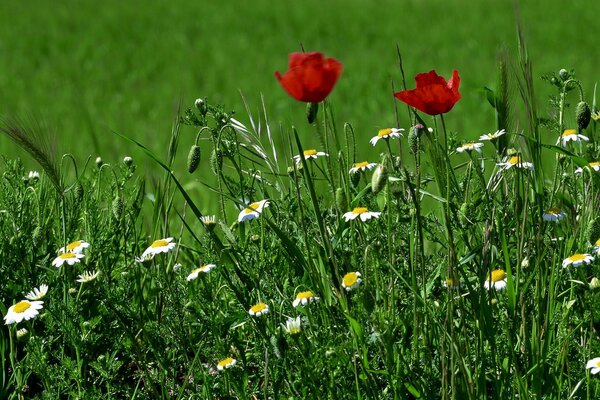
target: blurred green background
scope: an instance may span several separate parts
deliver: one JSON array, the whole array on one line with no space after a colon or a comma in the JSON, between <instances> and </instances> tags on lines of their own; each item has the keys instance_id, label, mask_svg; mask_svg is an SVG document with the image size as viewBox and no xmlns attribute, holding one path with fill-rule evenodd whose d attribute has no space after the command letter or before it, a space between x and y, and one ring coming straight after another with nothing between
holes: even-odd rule
<instances>
[{"instance_id":1,"label":"blurred green background","mask_svg":"<svg viewBox=\"0 0 600 400\"><path fill-rule=\"evenodd\" d=\"M319 145L304 118L304 105L289 98L274 79L274 71L286 71L288 53L299 50L302 43L307 51L321 51L344 62L344 73L330 98L339 127L349 121L365 145L358 149L360 158L374 158L381 149L373 149L367 142L379 129L395 123L390 81L401 85L395 46L401 48L409 88L414 87L413 75L432 69L449 78L453 67L460 71L462 99L446 119L449 129L471 139L495 129L493 111L484 99L483 86L496 86L496 53L501 46L507 46L517 65L514 4L512 0L488 1L392 0L214 1L49 1L34 0L25 2L0 1L0 115L35 115L55 130L59 152L71 152L80 161L100 155L108 164L120 161L124 155L132 155L138 164L150 165L137 149L111 132L117 131L145 143L164 157L177 104L190 107L197 97L207 97L210 103L224 103L226 110L237 110L236 118L247 124L247 118L240 95L242 91L253 113L260 110L262 93L272 125L298 126L307 148ZM562 1L550 0L544 2L520 1L520 11L536 77L562 68L573 69L582 81L589 101L598 75L598 59L600 2L585 0ZM183 132L179 164L183 168L188 147L193 141L196 132L187 126ZM0 137L0 148L5 155L22 154L6 137ZM550 88L538 79L537 87L542 109ZM401 127L408 128L407 116L403 109ZM29 156L23 156L26 165L37 168Z\"/></svg>"}]
</instances>

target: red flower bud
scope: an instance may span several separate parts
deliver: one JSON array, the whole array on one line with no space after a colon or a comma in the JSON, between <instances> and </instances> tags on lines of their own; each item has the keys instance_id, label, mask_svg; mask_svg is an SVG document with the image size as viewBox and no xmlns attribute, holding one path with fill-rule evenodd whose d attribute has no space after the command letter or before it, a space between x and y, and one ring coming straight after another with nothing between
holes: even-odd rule
<instances>
[{"instance_id":1,"label":"red flower bud","mask_svg":"<svg viewBox=\"0 0 600 400\"><path fill-rule=\"evenodd\" d=\"M394 94L395 97L413 107L427 114L432 115L444 114L451 110L457 101L461 99L461 95L458 91L460 80L458 71L454 70L452 77L448 82L442 77L437 74L434 69L426 73L417 74L415 78L416 84L416 89L398 92Z\"/></svg>"},{"instance_id":2,"label":"red flower bud","mask_svg":"<svg viewBox=\"0 0 600 400\"><path fill-rule=\"evenodd\" d=\"M323 54L319 52L301 53L296 52L289 55L289 63L288 70L284 75L277 71L275 75L281 85L290 96L299 101L316 103L325 99L332 90L342 71L343 66L338 60L331 58L325 58Z\"/></svg>"}]
</instances>

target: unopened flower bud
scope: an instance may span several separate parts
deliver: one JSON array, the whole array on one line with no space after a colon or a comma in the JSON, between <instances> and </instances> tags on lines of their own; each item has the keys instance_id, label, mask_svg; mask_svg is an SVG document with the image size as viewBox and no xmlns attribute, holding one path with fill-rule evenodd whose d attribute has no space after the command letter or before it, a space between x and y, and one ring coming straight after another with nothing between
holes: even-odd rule
<instances>
[{"instance_id":1,"label":"unopened flower bud","mask_svg":"<svg viewBox=\"0 0 600 400\"><path fill-rule=\"evenodd\" d=\"M27 337L29 333L27 329L25 328L20 328L22 329L18 329L16 333L16 336L18 340L25 340Z\"/></svg>"},{"instance_id":2,"label":"unopened flower bud","mask_svg":"<svg viewBox=\"0 0 600 400\"><path fill-rule=\"evenodd\" d=\"M564 69L560 69L559 73L559 77L564 81L567 81L565 80L569 79L570 74L569 73L566 69L562 68Z\"/></svg>"},{"instance_id":3,"label":"unopened flower bud","mask_svg":"<svg viewBox=\"0 0 600 400\"><path fill-rule=\"evenodd\" d=\"M95 161L97 167L99 168L103 165L103 161L101 157L98 156Z\"/></svg>"},{"instance_id":4,"label":"unopened flower bud","mask_svg":"<svg viewBox=\"0 0 600 400\"><path fill-rule=\"evenodd\" d=\"M377 194L385 187L388 177L388 173L384 163L380 163L376 168L372 176L372 182L371 180L373 194Z\"/></svg>"},{"instance_id":5,"label":"unopened flower bud","mask_svg":"<svg viewBox=\"0 0 600 400\"><path fill-rule=\"evenodd\" d=\"M577 104L576 110L576 120L579 130L583 130L587 128L591 120L591 110L589 106L586 101L582 101Z\"/></svg>"},{"instance_id":6,"label":"unopened flower bud","mask_svg":"<svg viewBox=\"0 0 600 400\"><path fill-rule=\"evenodd\" d=\"M128 167L131 167L133 164L133 158L129 156L125 156L123 159L123 163Z\"/></svg>"},{"instance_id":7,"label":"unopened flower bud","mask_svg":"<svg viewBox=\"0 0 600 400\"><path fill-rule=\"evenodd\" d=\"M206 115L206 114L208 110L206 103L202 98L199 98L195 100L195 105L198 110L202 115Z\"/></svg>"},{"instance_id":8,"label":"unopened flower bud","mask_svg":"<svg viewBox=\"0 0 600 400\"><path fill-rule=\"evenodd\" d=\"M600 288L600 281L597 277L593 277L590 282L589 285L589 286L591 290L595 290L599 288Z\"/></svg>"},{"instance_id":9,"label":"unopened flower bud","mask_svg":"<svg viewBox=\"0 0 600 400\"><path fill-rule=\"evenodd\" d=\"M194 172L198 168L201 158L201 151L199 146L194 144L191 147L188 155L187 164L188 171L190 174Z\"/></svg>"},{"instance_id":10,"label":"unopened flower bud","mask_svg":"<svg viewBox=\"0 0 600 400\"><path fill-rule=\"evenodd\" d=\"M522 261L521 262L521 267L524 268L524 269L529 267L530 265L530 261L528 257L524 257Z\"/></svg>"},{"instance_id":11,"label":"unopened flower bud","mask_svg":"<svg viewBox=\"0 0 600 400\"><path fill-rule=\"evenodd\" d=\"M306 114L308 123L311 124L315 121L318 111L318 103L314 102L309 102L308 104L307 102Z\"/></svg>"}]
</instances>

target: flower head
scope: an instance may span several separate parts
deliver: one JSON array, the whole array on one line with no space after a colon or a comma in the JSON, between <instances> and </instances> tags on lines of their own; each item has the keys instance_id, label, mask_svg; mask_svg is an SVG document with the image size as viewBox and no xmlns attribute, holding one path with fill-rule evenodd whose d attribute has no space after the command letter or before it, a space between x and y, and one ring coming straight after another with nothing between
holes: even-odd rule
<instances>
[{"instance_id":1,"label":"flower head","mask_svg":"<svg viewBox=\"0 0 600 400\"><path fill-rule=\"evenodd\" d=\"M362 281L360 272L349 272L343 277L342 282L342 286L347 290L345 291L350 291L358 287Z\"/></svg>"},{"instance_id":2,"label":"flower head","mask_svg":"<svg viewBox=\"0 0 600 400\"><path fill-rule=\"evenodd\" d=\"M415 78L416 84L416 89L402 91L393 94L396 98L417 109L427 114L432 115L444 114L450 111L461 98L461 94L458 92L460 81L458 71L454 70L451 80L447 81L436 73L434 69L428 72L417 74Z\"/></svg>"},{"instance_id":3,"label":"flower head","mask_svg":"<svg viewBox=\"0 0 600 400\"><path fill-rule=\"evenodd\" d=\"M589 371L593 374L596 374L600 372L600 357L597 357L587 361L586 365L586 369L591 369L591 371Z\"/></svg>"},{"instance_id":4,"label":"flower head","mask_svg":"<svg viewBox=\"0 0 600 400\"><path fill-rule=\"evenodd\" d=\"M483 143L475 142L468 142L470 143L466 143L461 146L457 148L457 152L461 153L465 151L469 152L474 150L480 153L481 153L481 149L479 148L483 147Z\"/></svg>"},{"instance_id":5,"label":"flower head","mask_svg":"<svg viewBox=\"0 0 600 400\"><path fill-rule=\"evenodd\" d=\"M586 167L592 169L597 172L600 171L600 162L598 161L591 161L593 162L589 162L589 163ZM574 172L578 174L583 172L583 168L579 167Z\"/></svg>"},{"instance_id":6,"label":"flower head","mask_svg":"<svg viewBox=\"0 0 600 400\"><path fill-rule=\"evenodd\" d=\"M488 289L488 290L493 288L497 290L500 290L505 288L507 284L507 275L505 271L501 269L497 269L490 272L484 284L484 288Z\"/></svg>"},{"instance_id":7,"label":"flower head","mask_svg":"<svg viewBox=\"0 0 600 400\"><path fill-rule=\"evenodd\" d=\"M319 300L319 297L316 297L313 292L309 290L310 291L299 292L296 296L296 297L292 304L295 308L299 305L305 305L309 303L315 302Z\"/></svg>"},{"instance_id":8,"label":"flower head","mask_svg":"<svg viewBox=\"0 0 600 400\"><path fill-rule=\"evenodd\" d=\"M544 221L559 221L563 219L563 218L567 216L566 212L565 212L558 208L552 208L545 210L545 211L542 216Z\"/></svg>"},{"instance_id":9,"label":"flower head","mask_svg":"<svg viewBox=\"0 0 600 400\"><path fill-rule=\"evenodd\" d=\"M523 161L520 155L515 155L508 158L505 162L499 163L497 163L497 165L502 167L505 169L509 169L513 167L516 167L522 169L526 169L533 170L534 168L533 164L532 163Z\"/></svg>"},{"instance_id":10,"label":"flower head","mask_svg":"<svg viewBox=\"0 0 600 400\"><path fill-rule=\"evenodd\" d=\"M352 210L346 213L343 216L346 222L359 218L363 222L368 220L372 218L379 218L381 212L374 212L370 211L365 207L357 207Z\"/></svg>"},{"instance_id":11,"label":"flower head","mask_svg":"<svg viewBox=\"0 0 600 400\"><path fill-rule=\"evenodd\" d=\"M219 361L217 365L217 369L220 371L229 368L233 366L237 363L237 360L231 357L229 357Z\"/></svg>"},{"instance_id":12,"label":"flower head","mask_svg":"<svg viewBox=\"0 0 600 400\"><path fill-rule=\"evenodd\" d=\"M84 254L78 253L62 253L57 257L53 260L52 265L56 267L61 267L65 262L69 265L73 265L80 262L80 259L85 257Z\"/></svg>"},{"instance_id":13,"label":"flower head","mask_svg":"<svg viewBox=\"0 0 600 400\"><path fill-rule=\"evenodd\" d=\"M4 318L6 325L14 323L18 323L24 320L28 320L33 318L39 314L39 310L43 309L43 301L36 301L22 300L9 308Z\"/></svg>"},{"instance_id":14,"label":"flower head","mask_svg":"<svg viewBox=\"0 0 600 400\"><path fill-rule=\"evenodd\" d=\"M260 316L269 312L269 308L267 304L263 303L257 303L249 309L248 313L253 316L259 317Z\"/></svg>"},{"instance_id":15,"label":"flower head","mask_svg":"<svg viewBox=\"0 0 600 400\"><path fill-rule=\"evenodd\" d=\"M40 300L46 296L48 289L48 285L44 284L43 284L38 287L40 288L35 288L26 295L26 299L31 300Z\"/></svg>"},{"instance_id":16,"label":"flower head","mask_svg":"<svg viewBox=\"0 0 600 400\"><path fill-rule=\"evenodd\" d=\"M306 53L294 52L289 55L289 60L288 71L283 75L278 71L274 73L280 84L290 96L299 101L317 103L323 100L329 95L342 72L343 66L339 61L333 58L327 58L320 52L312 52Z\"/></svg>"},{"instance_id":17,"label":"flower head","mask_svg":"<svg viewBox=\"0 0 600 400\"><path fill-rule=\"evenodd\" d=\"M591 117L595 122L600 121L600 110L598 110L594 113L592 113Z\"/></svg>"},{"instance_id":18,"label":"flower head","mask_svg":"<svg viewBox=\"0 0 600 400\"><path fill-rule=\"evenodd\" d=\"M141 261L146 261L151 259L158 254L163 253L167 253L171 251L176 248L176 243L174 242L172 237L156 240L145 250L140 258Z\"/></svg>"},{"instance_id":19,"label":"flower head","mask_svg":"<svg viewBox=\"0 0 600 400\"><path fill-rule=\"evenodd\" d=\"M83 284L84 283L88 283L94 280L99 276L100 272L94 272L84 271L84 273L78 276L79 279L75 280L78 282Z\"/></svg>"},{"instance_id":20,"label":"flower head","mask_svg":"<svg viewBox=\"0 0 600 400\"><path fill-rule=\"evenodd\" d=\"M460 283L460 279L458 276L453 278L451 277L447 277L443 282L443 286L447 288L454 289L458 288L462 285Z\"/></svg>"},{"instance_id":21,"label":"flower head","mask_svg":"<svg viewBox=\"0 0 600 400\"><path fill-rule=\"evenodd\" d=\"M599 239L595 242L594 249L593 251L598 255L600 255L600 239Z\"/></svg>"},{"instance_id":22,"label":"flower head","mask_svg":"<svg viewBox=\"0 0 600 400\"><path fill-rule=\"evenodd\" d=\"M505 134L507 132L503 129L501 130L497 130L496 132L492 133L485 134L481 136L480 136L479 140L487 140L492 141Z\"/></svg>"},{"instance_id":23,"label":"flower head","mask_svg":"<svg viewBox=\"0 0 600 400\"><path fill-rule=\"evenodd\" d=\"M288 318L284 327L285 331L292 336L300 333L302 329L301 324L301 320L300 316L295 318Z\"/></svg>"},{"instance_id":24,"label":"flower head","mask_svg":"<svg viewBox=\"0 0 600 400\"><path fill-rule=\"evenodd\" d=\"M400 128L384 128L386 129L381 129L377 132L379 133L371 139L370 142L373 146L381 139L389 140L391 138L400 138L404 129Z\"/></svg>"},{"instance_id":25,"label":"flower head","mask_svg":"<svg viewBox=\"0 0 600 400\"><path fill-rule=\"evenodd\" d=\"M197 279L198 275L201 273L205 273L205 274L209 273L212 269L216 267L216 265L214 264L206 264L195 269L188 275L187 280L188 281L194 280Z\"/></svg>"},{"instance_id":26,"label":"flower head","mask_svg":"<svg viewBox=\"0 0 600 400\"><path fill-rule=\"evenodd\" d=\"M589 264L594 261L594 257L589 254L583 254L577 253L563 260L562 266L565 267L572 265L576 267L583 264Z\"/></svg>"},{"instance_id":27,"label":"flower head","mask_svg":"<svg viewBox=\"0 0 600 400\"><path fill-rule=\"evenodd\" d=\"M214 215L204 215L206 216L202 216L200 219L203 225L204 225L208 228L211 228L215 226L216 224L216 216Z\"/></svg>"},{"instance_id":28,"label":"flower head","mask_svg":"<svg viewBox=\"0 0 600 400\"><path fill-rule=\"evenodd\" d=\"M589 138L583 135L579 134L578 134L576 129L566 129L561 136L560 141L562 142L562 146L565 147L568 142L571 141L575 142L584 141L589 141Z\"/></svg>"},{"instance_id":29,"label":"flower head","mask_svg":"<svg viewBox=\"0 0 600 400\"><path fill-rule=\"evenodd\" d=\"M374 163L370 163L367 161L357 163L353 164L353 166L349 171L350 174L354 174L360 171L361 172L365 172L365 171L373 169L378 164Z\"/></svg>"},{"instance_id":30,"label":"flower head","mask_svg":"<svg viewBox=\"0 0 600 400\"><path fill-rule=\"evenodd\" d=\"M301 159L302 157L306 160L311 159L316 159L317 157L324 156L328 156L328 154L324 152L318 151L315 149L310 149L308 150L304 150L302 156L300 155L296 155L292 158L294 159L296 163L301 163Z\"/></svg>"},{"instance_id":31,"label":"flower head","mask_svg":"<svg viewBox=\"0 0 600 400\"><path fill-rule=\"evenodd\" d=\"M264 208L269 206L269 199L265 199L260 201L250 204L239 213L238 218L238 222L243 222L248 220L252 220L258 218L262 212Z\"/></svg>"},{"instance_id":32,"label":"flower head","mask_svg":"<svg viewBox=\"0 0 600 400\"><path fill-rule=\"evenodd\" d=\"M84 249L90 247L89 243L86 242L82 240L78 240L68 244L67 246L63 247L58 250L59 253L82 253Z\"/></svg>"}]
</instances>

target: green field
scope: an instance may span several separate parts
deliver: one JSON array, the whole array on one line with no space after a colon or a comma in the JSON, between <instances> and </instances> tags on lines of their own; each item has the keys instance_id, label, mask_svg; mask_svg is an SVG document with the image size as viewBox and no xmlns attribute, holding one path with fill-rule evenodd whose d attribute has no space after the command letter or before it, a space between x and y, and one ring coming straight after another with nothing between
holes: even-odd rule
<instances>
[{"instance_id":1,"label":"green field","mask_svg":"<svg viewBox=\"0 0 600 400\"><path fill-rule=\"evenodd\" d=\"M132 1L80 2L70 0L51 5L43 1L1 3L0 11L0 114L35 115L56 130L59 152L72 152L78 160L100 155L111 164L126 154L141 154L110 133L116 131L138 139L158 151L165 148L178 102L188 107L199 96L238 112L237 119L248 121L239 92L243 93L253 113L260 111L262 93L271 123L297 124L306 137L302 105L289 99L274 79L273 71L287 69L287 53L299 50L302 43L307 50L319 50L342 61L346 70L330 98L338 123L350 122L362 139L371 137L377 129L394 124L391 80L399 87L400 75L397 67L396 44L402 50L409 88L416 73L434 69L447 78L454 67L461 73L463 98L457 106L449 128L464 135L476 135L494 130L494 114L483 98L483 86L495 87L496 50L505 45L515 55L516 39L513 1L365 1L241 1L149 2ZM584 89L590 93L597 78L597 17L600 13L600 3L578 0L570 2L548 1L541 7L532 1L520 4L522 19L536 76L563 68L574 69L577 76L590 85ZM5 139L0 139L0 148L8 155L15 148ZM376 151L364 147L362 157L375 157ZM186 131L182 143L191 143L194 132ZM541 99L548 90L537 81Z\"/></svg>"}]
</instances>

